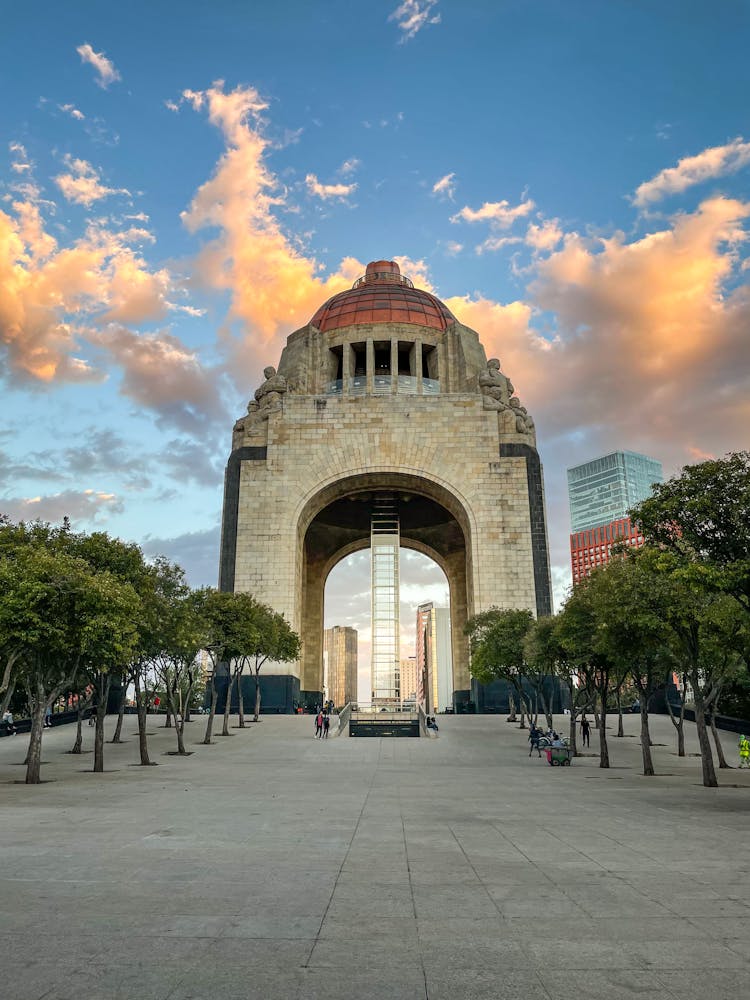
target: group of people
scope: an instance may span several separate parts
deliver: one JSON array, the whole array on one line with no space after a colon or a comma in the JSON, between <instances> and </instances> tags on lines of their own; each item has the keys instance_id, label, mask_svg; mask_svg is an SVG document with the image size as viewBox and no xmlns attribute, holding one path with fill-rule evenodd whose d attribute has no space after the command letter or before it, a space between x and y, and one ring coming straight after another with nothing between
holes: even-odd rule
<instances>
[{"instance_id":1,"label":"group of people","mask_svg":"<svg viewBox=\"0 0 750 1000\"><path fill-rule=\"evenodd\" d=\"M438 727L435 716L426 716L426 728L434 730L436 732L438 731Z\"/></svg>"},{"instance_id":2,"label":"group of people","mask_svg":"<svg viewBox=\"0 0 750 1000\"><path fill-rule=\"evenodd\" d=\"M315 739L323 739L328 738L330 727L330 715L328 710L319 710L315 717Z\"/></svg>"},{"instance_id":3,"label":"group of people","mask_svg":"<svg viewBox=\"0 0 750 1000\"><path fill-rule=\"evenodd\" d=\"M536 749L539 757L541 753L540 741L544 738L550 741L550 745L554 748L564 748L566 745L562 737L554 730L550 727L546 732L540 727L537 727L533 721L530 725L528 740L530 744L529 756L531 756L534 749Z\"/></svg>"}]
</instances>

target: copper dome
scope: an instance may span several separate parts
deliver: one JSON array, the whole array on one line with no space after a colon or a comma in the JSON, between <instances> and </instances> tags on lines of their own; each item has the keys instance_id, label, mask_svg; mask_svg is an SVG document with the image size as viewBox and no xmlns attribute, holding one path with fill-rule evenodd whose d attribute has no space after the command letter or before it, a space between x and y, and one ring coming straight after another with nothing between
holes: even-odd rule
<instances>
[{"instance_id":1,"label":"copper dome","mask_svg":"<svg viewBox=\"0 0 750 1000\"><path fill-rule=\"evenodd\" d=\"M334 295L312 317L311 324L325 332L352 325L372 323L412 323L445 331L456 319L440 300L428 292L415 288L409 279L401 275L399 266L395 261L381 261L369 262L364 276L359 278L350 290Z\"/></svg>"}]
</instances>

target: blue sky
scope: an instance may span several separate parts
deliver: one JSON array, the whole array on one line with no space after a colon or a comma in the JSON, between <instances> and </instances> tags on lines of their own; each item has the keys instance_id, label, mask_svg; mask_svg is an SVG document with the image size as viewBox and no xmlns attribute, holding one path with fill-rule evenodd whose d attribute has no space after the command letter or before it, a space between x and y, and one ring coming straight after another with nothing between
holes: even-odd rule
<instances>
[{"instance_id":1,"label":"blue sky","mask_svg":"<svg viewBox=\"0 0 750 1000\"><path fill-rule=\"evenodd\" d=\"M0 113L0 507L15 517L71 518L78 527L101 526L182 560L194 583L215 583L222 475L232 423L257 385L263 365L276 363L285 338L333 292L348 286L370 259L398 257L417 284L435 290L503 362L535 420L546 473L552 556L558 598L568 581L566 466L621 446L661 458L667 475L689 461L747 445L750 422L747 219L750 212L749 7L741 2L534 2L276 3L136 3L35 3L5 8L0 51L5 98ZM337 606L343 619L362 622L365 584L354 604ZM423 566L414 580L437 585Z\"/></svg>"}]
</instances>

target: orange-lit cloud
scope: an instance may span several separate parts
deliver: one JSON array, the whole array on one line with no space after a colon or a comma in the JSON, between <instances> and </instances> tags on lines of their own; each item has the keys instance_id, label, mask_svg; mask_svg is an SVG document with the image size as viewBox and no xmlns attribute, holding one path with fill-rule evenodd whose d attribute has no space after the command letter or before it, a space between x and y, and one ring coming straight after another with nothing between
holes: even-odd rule
<instances>
[{"instance_id":1,"label":"orange-lit cloud","mask_svg":"<svg viewBox=\"0 0 750 1000\"><path fill-rule=\"evenodd\" d=\"M652 203L670 195L683 192L690 187L710 179L734 173L750 163L750 144L739 137L722 146L708 148L696 155L679 160L677 166L662 170L654 177L638 186L633 197L633 204L642 209L646 208Z\"/></svg>"},{"instance_id":2,"label":"orange-lit cloud","mask_svg":"<svg viewBox=\"0 0 750 1000\"><path fill-rule=\"evenodd\" d=\"M103 52L97 53L90 44L86 43L77 47L77 51L81 58L82 62L92 65L97 74L96 82L101 88L106 88L112 83L122 78L111 60L106 57Z\"/></svg>"},{"instance_id":3,"label":"orange-lit cloud","mask_svg":"<svg viewBox=\"0 0 750 1000\"><path fill-rule=\"evenodd\" d=\"M314 258L306 255L281 228L273 210L286 204L285 193L264 161L271 142L264 136L261 115L267 104L253 87L239 87L227 93L221 80L204 92L186 91L182 96L197 110L206 110L210 121L221 130L227 146L212 176L199 188L182 220L191 232L218 227L219 235L204 245L195 258L194 279L207 288L230 291L229 327L222 334L233 377L244 391L252 387L263 364L276 361L288 332L306 323L326 298L349 287L365 268L353 258L344 259L337 270L325 278L319 276L320 267Z\"/></svg>"},{"instance_id":4,"label":"orange-lit cloud","mask_svg":"<svg viewBox=\"0 0 750 1000\"><path fill-rule=\"evenodd\" d=\"M451 217L451 223L465 222L469 223L486 222L503 229L509 228L517 219L527 215L534 209L535 204L531 199L527 199L512 207L506 199L499 202L484 202L479 209L473 209L465 205L461 210Z\"/></svg>"},{"instance_id":5,"label":"orange-lit cloud","mask_svg":"<svg viewBox=\"0 0 750 1000\"><path fill-rule=\"evenodd\" d=\"M315 174L309 172L306 176L305 181L308 193L323 200L338 199L342 200L347 198L357 190L357 183L346 184L342 183L325 184L320 182Z\"/></svg>"},{"instance_id":6,"label":"orange-lit cloud","mask_svg":"<svg viewBox=\"0 0 750 1000\"><path fill-rule=\"evenodd\" d=\"M90 207L94 202L114 194L129 194L128 190L111 188L101 183L99 172L87 161L66 155L64 159L68 172L56 176L54 180L66 199L73 203L80 204Z\"/></svg>"}]
</instances>

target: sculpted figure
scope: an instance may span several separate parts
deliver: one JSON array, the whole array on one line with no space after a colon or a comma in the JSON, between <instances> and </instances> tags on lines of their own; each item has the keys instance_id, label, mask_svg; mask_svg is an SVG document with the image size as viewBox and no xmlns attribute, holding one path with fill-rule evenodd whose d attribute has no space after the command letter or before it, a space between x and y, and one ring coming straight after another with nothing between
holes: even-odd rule
<instances>
[{"instance_id":1,"label":"sculpted figure","mask_svg":"<svg viewBox=\"0 0 750 1000\"><path fill-rule=\"evenodd\" d=\"M487 370L479 375L479 383L480 391L483 397L483 405L485 409L502 410L509 407L514 388L509 378L502 373L500 359L492 358L487 363Z\"/></svg>"},{"instance_id":2,"label":"sculpted figure","mask_svg":"<svg viewBox=\"0 0 750 1000\"><path fill-rule=\"evenodd\" d=\"M535 426L533 418L528 413L525 407L522 406L518 397L514 396L510 399L510 406L516 416L516 431L519 433L526 433L533 434L535 431Z\"/></svg>"},{"instance_id":3,"label":"sculpted figure","mask_svg":"<svg viewBox=\"0 0 750 1000\"><path fill-rule=\"evenodd\" d=\"M288 385L285 377L277 374L276 370L273 366L269 366L264 369L265 382L255 391L255 401L261 412L261 416L266 417L270 411L280 408L283 394L287 391ZM248 406L248 413L250 410L251 402Z\"/></svg>"}]
</instances>

